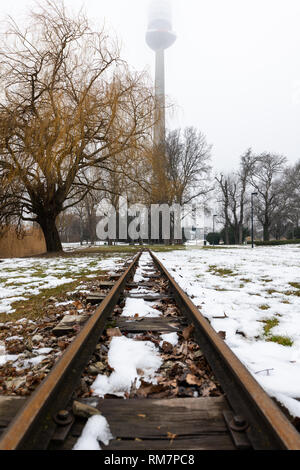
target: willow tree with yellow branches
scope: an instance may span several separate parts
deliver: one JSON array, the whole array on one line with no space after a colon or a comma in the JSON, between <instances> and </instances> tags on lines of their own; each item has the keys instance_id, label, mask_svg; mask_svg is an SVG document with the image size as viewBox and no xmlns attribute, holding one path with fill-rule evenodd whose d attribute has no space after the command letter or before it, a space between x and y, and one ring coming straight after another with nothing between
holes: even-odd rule
<instances>
[{"instance_id":1,"label":"willow tree with yellow branches","mask_svg":"<svg viewBox=\"0 0 300 470\"><path fill-rule=\"evenodd\" d=\"M6 185L0 198L1 216L3 220L12 216L20 220L37 222L43 230L48 252L56 252L62 249L56 225L58 215L79 202L92 190L103 189L101 179L101 167L109 168L109 161L121 159L126 155L130 158L146 148L151 140L155 105L152 90L144 73L131 72L127 64L121 59L118 44L109 37L104 29L95 30L82 11L75 15L69 14L62 1L46 0L30 13L27 28L21 29L11 17L0 54L0 181Z\"/></svg>"}]
</instances>

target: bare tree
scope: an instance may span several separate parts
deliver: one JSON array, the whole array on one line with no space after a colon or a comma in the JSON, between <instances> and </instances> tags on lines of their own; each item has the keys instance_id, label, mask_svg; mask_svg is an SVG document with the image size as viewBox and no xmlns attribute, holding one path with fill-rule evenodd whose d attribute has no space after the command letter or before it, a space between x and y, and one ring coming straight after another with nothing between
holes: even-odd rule
<instances>
[{"instance_id":1,"label":"bare tree","mask_svg":"<svg viewBox=\"0 0 300 470\"><path fill-rule=\"evenodd\" d=\"M45 237L48 251L60 251L61 245L56 226L56 218L64 210L73 206L87 195L91 189L101 188L101 172L92 173L92 179L87 182L85 177L88 168L100 168L106 161L132 149L142 148L150 140L154 111L154 99L145 74L132 73L121 59L117 45L110 41L105 31L96 32L92 30L86 17L81 13L76 17L69 16L62 2L47 0L37 10L31 13L31 23L23 32L12 19L7 42L2 44L0 54L0 82L3 92L0 97L0 178L4 177L10 182L8 188L18 187L18 203L12 213L18 208L19 219L39 222ZM9 201L5 207L13 207L17 195L10 191L5 196ZM9 215L6 209L4 216Z\"/></svg>"},{"instance_id":2,"label":"bare tree","mask_svg":"<svg viewBox=\"0 0 300 470\"><path fill-rule=\"evenodd\" d=\"M212 189L208 183L208 177L210 170L211 146L207 144L205 136L199 131L192 127L188 127L181 131L180 129L169 132L166 138L166 170L167 180L165 183L168 188L168 194L169 202L175 202L181 205L187 204L197 197L206 195Z\"/></svg>"},{"instance_id":3,"label":"bare tree","mask_svg":"<svg viewBox=\"0 0 300 470\"><path fill-rule=\"evenodd\" d=\"M252 154L252 150L248 149L241 157L240 164L240 168L238 172L233 174L228 180L229 203L230 213L231 214L229 222L234 234L236 244L242 244L243 240L245 216L245 211L249 202L247 191L249 184L249 178L253 170L256 159Z\"/></svg>"},{"instance_id":4,"label":"bare tree","mask_svg":"<svg viewBox=\"0 0 300 470\"><path fill-rule=\"evenodd\" d=\"M255 157L255 163L252 168L249 179L250 183L257 193L258 194L256 208L257 217L263 227L263 237L265 241L269 241L272 228L274 224L275 218L279 214L283 214L286 209L286 204L285 199L281 197L282 193L282 182L279 176L283 174L286 158L280 155L268 153L263 153Z\"/></svg>"},{"instance_id":5,"label":"bare tree","mask_svg":"<svg viewBox=\"0 0 300 470\"><path fill-rule=\"evenodd\" d=\"M287 201L288 207L288 221L293 228L294 229L299 227L300 221L300 160L295 165L287 168L284 174L283 187L283 193Z\"/></svg>"},{"instance_id":6,"label":"bare tree","mask_svg":"<svg viewBox=\"0 0 300 470\"><path fill-rule=\"evenodd\" d=\"M215 178L219 185L219 194L218 201L220 205L221 210L220 211L220 216L224 222L225 240L225 244L229 246L229 230L231 222L229 212L230 205L229 207L230 201L229 180L229 176L224 176L222 173L220 176L216 176Z\"/></svg>"},{"instance_id":7,"label":"bare tree","mask_svg":"<svg viewBox=\"0 0 300 470\"><path fill-rule=\"evenodd\" d=\"M254 167L256 159L253 157L251 149L248 149L245 154L241 155L240 169L237 176L238 176L239 192L238 190L239 204L239 215L238 222L239 240L239 244L242 244L243 240L243 235L245 216L245 211L246 207L249 202L249 198L247 196L247 191L249 183L249 179Z\"/></svg>"},{"instance_id":8,"label":"bare tree","mask_svg":"<svg viewBox=\"0 0 300 470\"><path fill-rule=\"evenodd\" d=\"M221 175L215 178L219 185L219 192L220 196L219 201L221 204L221 214L224 221L225 231L225 244L229 243L229 229L231 229L234 235L235 244L243 244L244 229L249 201L248 189L249 185L249 179L256 161L256 157L252 154L252 150L248 149L241 157L239 171L230 173L227 176Z\"/></svg>"}]
</instances>

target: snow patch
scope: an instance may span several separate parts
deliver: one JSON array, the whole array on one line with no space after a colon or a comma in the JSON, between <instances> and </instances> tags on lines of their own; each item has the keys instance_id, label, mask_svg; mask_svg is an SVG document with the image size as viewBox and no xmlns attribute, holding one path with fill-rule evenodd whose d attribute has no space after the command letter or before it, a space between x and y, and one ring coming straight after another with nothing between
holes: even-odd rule
<instances>
[{"instance_id":1,"label":"snow patch","mask_svg":"<svg viewBox=\"0 0 300 470\"><path fill-rule=\"evenodd\" d=\"M125 303L125 307L124 308L121 316L126 317L134 317L137 313L140 317L144 317L146 316L150 318L160 317L162 313L158 310L151 307L151 304L142 299L127 298Z\"/></svg>"},{"instance_id":2,"label":"snow patch","mask_svg":"<svg viewBox=\"0 0 300 470\"><path fill-rule=\"evenodd\" d=\"M73 450L101 450L99 443L100 442L107 446L112 438L113 439L108 422L107 422L106 418L100 415L95 415L90 418L87 422L80 437L77 442L73 448Z\"/></svg>"},{"instance_id":3,"label":"snow patch","mask_svg":"<svg viewBox=\"0 0 300 470\"><path fill-rule=\"evenodd\" d=\"M176 346L178 344L179 338L177 333L175 331L174 333L164 334L159 336L161 337L163 341L159 344L163 344L163 342L167 342L171 344L172 346Z\"/></svg>"},{"instance_id":4,"label":"snow patch","mask_svg":"<svg viewBox=\"0 0 300 470\"><path fill-rule=\"evenodd\" d=\"M148 382L153 382L155 379L155 373L162 363L162 359L160 357L157 349L152 342L147 342L137 341L123 336L112 338L108 354L108 363L114 370L110 376L98 375L91 387L94 396L104 397L104 395L109 394L115 395L120 397L124 397L126 392L130 393L132 384L136 381L136 388L139 388L142 379Z\"/></svg>"},{"instance_id":5,"label":"snow patch","mask_svg":"<svg viewBox=\"0 0 300 470\"><path fill-rule=\"evenodd\" d=\"M24 300L29 296L37 295L44 289L50 289L65 284L71 283L77 279L81 274L82 270L89 271L86 277L91 277L100 270L104 270L115 269L117 264L123 260L119 257L112 257L97 260L97 257L86 257L82 258L78 257L71 259L58 257L51 259L36 258L24 259L20 258L10 259L5 259L0 265L0 313L11 313L14 311L12 305L15 301ZM62 277L66 273L72 274L67 277ZM57 305L65 305L61 303Z\"/></svg>"},{"instance_id":6,"label":"snow patch","mask_svg":"<svg viewBox=\"0 0 300 470\"><path fill-rule=\"evenodd\" d=\"M300 297L288 293L299 291L291 284L300 283L299 244L274 247L258 247L253 250L248 247L231 248L211 250L195 249L165 253L158 253L157 256L171 272L175 280L193 301L205 317L209 319L212 327L217 331L226 331L226 343L243 363L269 395L276 398L289 410L292 415L300 417L300 338ZM288 337L294 342L290 348L267 340L273 335ZM279 323L271 329L269 335L265 332L266 320L275 320ZM224 274L219 269L225 269Z\"/></svg>"}]
</instances>

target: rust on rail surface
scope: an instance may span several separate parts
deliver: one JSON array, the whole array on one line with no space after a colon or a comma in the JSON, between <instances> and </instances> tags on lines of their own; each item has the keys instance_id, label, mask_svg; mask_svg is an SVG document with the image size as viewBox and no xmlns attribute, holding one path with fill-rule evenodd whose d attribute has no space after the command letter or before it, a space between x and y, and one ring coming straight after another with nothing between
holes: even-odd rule
<instances>
[{"instance_id":1,"label":"rust on rail surface","mask_svg":"<svg viewBox=\"0 0 300 470\"><path fill-rule=\"evenodd\" d=\"M222 387L235 413L240 414L245 417L250 425L247 432L254 449L275 449L300 450L300 435L273 400L267 394L237 357L205 319L198 309L176 282L156 256L150 251L153 260L163 275L167 277L172 289L175 299L186 314L195 327L198 342Z\"/></svg>"},{"instance_id":2,"label":"rust on rail surface","mask_svg":"<svg viewBox=\"0 0 300 470\"><path fill-rule=\"evenodd\" d=\"M75 339L66 350L59 361L33 394L25 405L11 423L7 431L0 441L0 450L41 450L46 449L56 428L55 417L68 403L75 388L80 380L81 373L92 354L101 335L108 317L112 312L126 284L131 277L141 255L141 251L135 258L128 268L108 294L99 307Z\"/></svg>"}]
</instances>

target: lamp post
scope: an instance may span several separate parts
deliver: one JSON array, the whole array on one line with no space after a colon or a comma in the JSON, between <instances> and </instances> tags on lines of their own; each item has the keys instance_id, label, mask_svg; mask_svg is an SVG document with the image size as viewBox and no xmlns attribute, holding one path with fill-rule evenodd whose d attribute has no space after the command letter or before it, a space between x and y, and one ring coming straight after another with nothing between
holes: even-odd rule
<instances>
[{"instance_id":1,"label":"lamp post","mask_svg":"<svg viewBox=\"0 0 300 470\"><path fill-rule=\"evenodd\" d=\"M203 245L206 246L206 241L205 226L205 203L203 206Z\"/></svg>"},{"instance_id":2,"label":"lamp post","mask_svg":"<svg viewBox=\"0 0 300 470\"><path fill-rule=\"evenodd\" d=\"M218 215L213 215L213 236L215 233L215 219L217 216ZM215 241L213 239L213 247L215 245Z\"/></svg>"},{"instance_id":3,"label":"lamp post","mask_svg":"<svg viewBox=\"0 0 300 470\"><path fill-rule=\"evenodd\" d=\"M213 215L213 233L215 233L215 219L217 216L218 215Z\"/></svg>"},{"instance_id":4,"label":"lamp post","mask_svg":"<svg viewBox=\"0 0 300 470\"><path fill-rule=\"evenodd\" d=\"M251 196L251 234L252 246L252 250L254 247L254 203L253 198L259 194L257 193L252 193Z\"/></svg>"}]
</instances>

